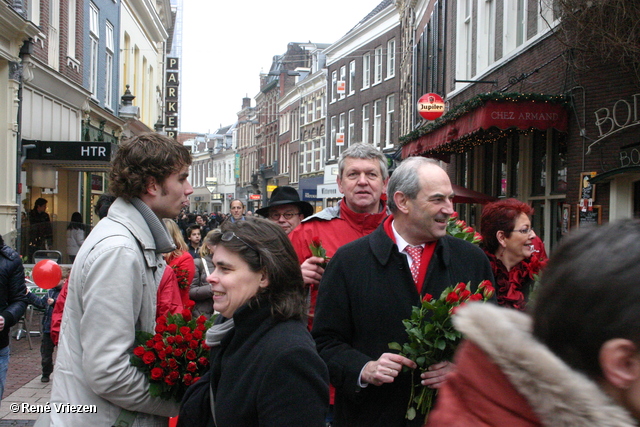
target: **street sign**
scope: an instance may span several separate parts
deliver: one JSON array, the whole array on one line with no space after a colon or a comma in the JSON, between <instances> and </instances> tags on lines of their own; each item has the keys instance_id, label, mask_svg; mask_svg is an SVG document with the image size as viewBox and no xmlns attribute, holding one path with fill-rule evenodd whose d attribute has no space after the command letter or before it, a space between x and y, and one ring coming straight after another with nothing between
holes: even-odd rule
<instances>
[{"instance_id":1,"label":"street sign","mask_svg":"<svg viewBox=\"0 0 640 427\"><path fill-rule=\"evenodd\" d=\"M205 177L205 182L207 189L211 192L209 193L214 193L217 189L217 177L208 177L206 179Z\"/></svg>"}]
</instances>

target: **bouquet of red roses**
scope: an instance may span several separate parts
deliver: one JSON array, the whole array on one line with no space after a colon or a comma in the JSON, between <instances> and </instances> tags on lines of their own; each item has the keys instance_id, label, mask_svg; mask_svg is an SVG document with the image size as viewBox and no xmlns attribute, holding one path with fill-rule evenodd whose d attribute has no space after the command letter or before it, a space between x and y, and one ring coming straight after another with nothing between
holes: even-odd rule
<instances>
[{"instance_id":1,"label":"bouquet of red roses","mask_svg":"<svg viewBox=\"0 0 640 427\"><path fill-rule=\"evenodd\" d=\"M478 233L470 226L463 220L459 219L459 216L457 212L454 212L449 218L447 225L447 234L467 241L474 244L480 244L482 241L482 236Z\"/></svg>"},{"instance_id":2,"label":"bouquet of red roses","mask_svg":"<svg viewBox=\"0 0 640 427\"><path fill-rule=\"evenodd\" d=\"M408 335L408 342L402 345L395 342L389 344L389 349L398 350L399 354L412 360L418 365L418 373L412 373L412 388L407 410L406 418L410 420L414 419L418 412L424 416L426 423L437 389L429 388L421 385L419 374L427 370L429 366L447 360L451 360L462 336L453 326L452 317L459 308L468 302L477 301L487 301L492 297L495 291L489 280L484 280L478 287L476 292L472 293L470 289L470 283L466 284L461 282L454 287L449 287L444 290L438 299L434 299L429 293L424 296L421 305L412 307L412 314L410 319L402 320Z\"/></svg>"},{"instance_id":3,"label":"bouquet of red roses","mask_svg":"<svg viewBox=\"0 0 640 427\"><path fill-rule=\"evenodd\" d=\"M157 321L154 335L140 330L136 334L136 341L139 345L134 348L131 358L132 365L136 367L147 375L150 383L149 390L151 396L160 397L167 400L171 399L180 402L187 388L198 380L208 370L209 364L208 354L209 349L205 342L205 335L207 330L213 323L214 317L208 320L204 315L194 319L189 309L185 309L182 313L162 315Z\"/></svg>"}]
</instances>

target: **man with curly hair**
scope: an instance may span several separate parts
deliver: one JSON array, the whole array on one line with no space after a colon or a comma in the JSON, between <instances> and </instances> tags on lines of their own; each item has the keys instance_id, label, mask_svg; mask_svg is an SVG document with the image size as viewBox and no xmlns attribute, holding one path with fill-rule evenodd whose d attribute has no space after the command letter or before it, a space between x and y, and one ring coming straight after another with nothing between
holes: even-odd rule
<instances>
[{"instance_id":1,"label":"man with curly hair","mask_svg":"<svg viewBox=\"0 0 640 427\"><path fill-rule=\"evenodd\" d=\"M166 265L161 254L174 250L174 245L162 222L162 218L175 218L188 203L188 196L194 191L187 179L191 158L189 150L171 138L154 133L146 133L121 144L112 161L110 176L110 193L117 198L110 207L107 216L97 224L82 246L76 258L70 278L61 329L51 396L51 405L95 405L95 413L70 413L66 411L51 411L49 425L66 427L94 425L167 426L167 417L178 415L178 403L149 395L149 382L145 375L130 364L130 350L134 345L136 331L153 332L155 327L157 289Z\"/></svg>"}]
</instances>

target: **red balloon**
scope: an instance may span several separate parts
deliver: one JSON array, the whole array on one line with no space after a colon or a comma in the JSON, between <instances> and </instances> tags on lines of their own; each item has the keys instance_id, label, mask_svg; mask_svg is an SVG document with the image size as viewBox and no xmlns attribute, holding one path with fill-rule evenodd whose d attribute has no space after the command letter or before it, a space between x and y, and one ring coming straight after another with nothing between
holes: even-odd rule
<instances>
[{"instance_id":1,"label":"red balloon","mask_svg":"<svg viewBox=\"0 0 640 427\"><path fill-rule=\"evenodd\" d=\"M34 267L32 271L32 277L37 286L43 289L51 289L58 285L62 277L62 271L60 266L53 260L46 259L38 262Z\"/></svg>"}]
</instances>

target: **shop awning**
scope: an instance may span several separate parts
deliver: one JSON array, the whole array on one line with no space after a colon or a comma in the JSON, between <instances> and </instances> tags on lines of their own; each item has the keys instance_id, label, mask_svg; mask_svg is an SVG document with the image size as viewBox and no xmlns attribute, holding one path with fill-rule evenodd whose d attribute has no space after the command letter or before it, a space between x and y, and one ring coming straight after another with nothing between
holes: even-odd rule
<instances>
[{"instance_id":1,"label":"shop awning","mask_svg":"<svg viewBox=\"0 0 640 427\"><path fill-rule=\"evenodd\" d=\"M563 132L567 132L568 122L568 112L562 103L545 102L537 100L524 100L515 101L493 100L486 100L480 106L452 119L447 119L445 115L440 122L440 126L433 126L433 130L405 144L402 149L402 158L421 155L455 153L468 151L470 147L495 140L502 132L510 130L521 131L534 129L545 130L553 128Z\"/></svg>"},{"instance_id":2,"label":"shop awning","mask_svg":"<svg viewBox=\"0 0 640 427\"><path fill-rule=\"evenodd\" d=\"M618 177L622 177L626 175L635 174L633 175L640 174L640 166L627 166L609 170L609 171L598 174L596 176L589 179L589 183L593 184L602 183L608 182Z\"/></svg>"},{"instance_id":3,"label":"shop awning","mask_svg":"<svg viewBox=\"0 0 640 427\"><path fill-rule=\"evenodd\" d=\"M455 194L453 201L453 203L475 203L484 204L498 200L497 198L472 190L466 188L452 183L452 187Z\"/></svg>"}]
</instances>

